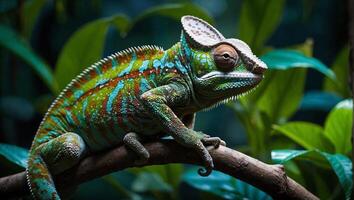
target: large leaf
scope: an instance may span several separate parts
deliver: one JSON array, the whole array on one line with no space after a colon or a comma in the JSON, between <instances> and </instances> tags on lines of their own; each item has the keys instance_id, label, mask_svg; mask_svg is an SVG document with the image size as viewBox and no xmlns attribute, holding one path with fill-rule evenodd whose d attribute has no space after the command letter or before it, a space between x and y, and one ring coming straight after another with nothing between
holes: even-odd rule
<instances>
[{"instance_id":1,"label":"large leaf","mask_svg":"<svg viewBox=\"0 0 354 200\"><path fill-rule=\"evenodd\" d=\"M165 192L170 192L173 190L172 189L171 185L167 184L158 174L152 173L148 173L144 172L138 174L137 177L133 183L132 186L133 191L138 192L158 191Z\"/></svg>"},{"instance_id":2,"label":"large leaf","mask_svg":"<svg viewBox=\"0 0 354 200\"><path fill-rule=\"evenodd\" d=\"M284 164L289 161L294 159L299 160L305 160L315 162L313 163L317 165L325 168L328 167L328 163L327 163L326 159L318 154L318 150L298 150L287 149L283 150L272 150L271 154L272 160L275 163L280 164Z\"/></svg>"},{"instance_id":3,"label":"large leaf","mask_svg":"<svg viewBox=\"0 0 354 200\"><path fill-rule=\"evenodd\" d=\"M271 35L275 30L280 21L283 12L284 4L284 0L247 0L243 2L241 11L239 24L240 38L250 45L253 50L258 53L266 41Z\"/></svg>"},{"instance_id":4,"label":"large leaf","mask_svg":"<svg viewBox=\"0 0 354 200\"><path fill-rule=\"evenodd\" d=\"M50 68L29 46L24 39L19 36L18 34L8 27L0 25L0 45L5 48L6 48L30 65L32 68L46 84L52 92L57 93L58 89L57 84L53 76L52 70Z\"/></svg>"},{"instance_id":5,"label":"large leaf","mask_svg":"<svg viewBox=\"0 0 354 200\"><path fill-rule=\"evenodd\" d=\"M335 75L331 69L330 69L320 61L314 58L306 56L303 54L297 51L292 50L288 50L282 49L284 50L274 50L269 52L261 57L262 60L267 64L270 69L283 69L281 70L297 67L308 68L312 68L322 73L328 77L332 79L335 79Z\"/></svg>"},{"instance_id":6,"label":"large leaf","mask_svg":"<svg viewBox=\"0 0 354 200\"><path fill-rule=\"evenodd\" d=\"M197 189L216 195L225 199L271 199L271 197L262 191L244 182L237 180L230 176L217 171L213 171L213 173L207 177L203 177L197 174L193 167L193 170L189 170L184 174L183 179L188 184Z\"/></svg>"},{"instance_id":7,"label":"large leaf","mask_svg":"<svg viewBox=\"0 0 354 200\"><path fill-rule=\"evenodd\" d=\"M102 180L106 182L108 184L118 193L123 197L126 199L137 200L141 200L142 198L142 197L135 193L130 191L124 187L120 181L122 181L123 180L118 181L114 174L110 174L103 177L102 176Z\"/></svg>"},{"instance_id":8,"label":"large leaf","mask_svg":"<svg viewBox=\"0 0 354 200\"><path fill-rule=\"evenodd\" d=\"M345 192L346 198L350 200L351 191L353 186L352 177L352 161L347 157L340 154L331 154L324 152L316 150L273 150L271 155L273 162L281 164L293 159L303 159L317 163L318 165L320 161L323 165L323 159L325 159L332 169L337 176L340 183Z\"/></svg>"},{"instance_id":9,"label":"large leaf","mask_svg":"<svg viewBox=\"0 0 354 200\"><path fill-rule=\"evenodd\" d=\"M274 70L265 75L265 79L263 84L266 84L266 88L262 88L263 90L261 95L257 92L249 96L252 98L253 95L259 95L256 100L257 100L257 105L260 110L266 113L271 120L271 122L276 122L280 120L283 120L291 116L297 109L303 96L303 92L305 81L306 69L293 69L289 70Z\"/></svg>"},{"instance_id":10,"label":"large leaf","mask_svg":"<svg viewBox=\"0 0 354 200\"><path fill-rule=\"evenodd\" d=\"M347 157L340 154L330 154L323 152L321 154L326 157L326 158L331 165L339 180L345 192L346 199L350 199L352 189L353 185L352 178L352 161Z\"/></svg>"},{"instance_id":11,"label":"large leaf","mask_svg":"<svg viewBox=\"0 0 354 200\"><path fill-rule=\"evenodd\" d=\"M28 150L14 145L12 145L0 143L0 155L4 157L9 161L21 167L26 168L27 164L28 152Z\"/></svg>"},{"instance_id":12,"label":"large leaf","mask_svg":"<svg viewBox=\"0 0 354 200\"><path fill-rule=\"evenodd\" d=\"M131 19L127 16L122 14L117 14L119 15L112 16L110 19L111 24L115 26L118 31L119 31L121 36L124 37L127 33L131 27L132 25Z\"/></svg>"},{"instance_id":13,"label":"large leaf","mask_svg":"<svg viewBox=\"0 0 354 200\"><path fill-rule=\"evenodd\" d=\"M45 4L49 2L46 0L31 0L25 2L22 16L23 23L24 35L28 38L30 38L33 28L41 11Z\"/></svg>"},{"instance_id":14,"label":"large leaf","mask_svg":"<svg viewBox=\"0 0 354 200\"><path fill-rule=\"evenodd\" d=\"M178 186L182 175L183 169L183 165L179 164L170 164L166 165L163 165L149 166L141 168L133 168L129 171L137 175L141 173L146 173L155 174L159 176L165 183L171 185L175 190Z\"/></svg>"},{"instance_id":15,"label":"large leaf","mask_svg":"<svg viewBox=\"0 0 354 200\"><path fill-rule=\"evenodd\" d=\"M319 110L327 112L331 110L336 104L342 100L342 98L332 93L325 92L319 91L310 91L305 94L301 102L300 109L301 110Z\"/></svg>"},{"instance_id":16,"label":"large leaf","mask_svg":"<svg viewBox=\"0 0 354 200\"><path fill-rule=\"evenodd\" d=\"M201 18L206 21L214 25L214 21L212 17L208 14L206 10L202 9L201 7L191 3L184 3L182 4L169 4L150 8L141 13L135 20L135 22L139 21L148 17L155 16L163 16L171 18L179 21L182 16L187 15L192 15Z\"/></svg>"},{"instance_id":17,"label":"large leaf","mask_svg":"<svg viewBox=\"0 0 354 200\"><path fill-rule=\"evenodd\" d=\"M60 54L56 65L55 76L58 82L60 89L63 89L70 81L73 78L80 73L83 69L88 67L99 60L102 55L105 39L106 32L109 24L109 20L105 19L99 19L85 25L76 31L69 39L64 46Z\"/></svg>"},{"instance_id":18,"label":"large leaf","mask_svg":"<svg viewBox=\"0 0 354 200\"><path fill-rule=\"evenodd\" d=\"M310 150L317 149L322 151L331 152L334 150L333 145L324 134L323 128L320 126L315 124L304 122L288 122L288 123L281 125L274 125L273 128L278 132L288 137L298 144L305 148L305 149Z\"/></svg>"},{"instance_id":19,"label":"large leaf","mask_svg":"<svg viewBox=\"0 0 354 200\"><path fill-rule=\"evenodd\" d=\"M348 81L348 77L349 71L348 73L349 67L349 47L347 46L340 51L331 67L336 76L336 80L328 79L330 78L325 78L323 88L327 91L333 92L345 98L346 98L350 97L350 93Z\"/></svg>"},{"instance_id":20,"label":"large leaf","mask_svg":"<svg viewBox=\"0 0 354 200\"><path fill-rule=\"evenodd\" d=\"M330 113L326 120L325 125L325 135L331 140L335 147L336 153L346 154L350 154L352 147L351 139L352 135L352 126L353 104L352 100L344 100L336 105L336 106Z\"/></svg>"}]
</instances>

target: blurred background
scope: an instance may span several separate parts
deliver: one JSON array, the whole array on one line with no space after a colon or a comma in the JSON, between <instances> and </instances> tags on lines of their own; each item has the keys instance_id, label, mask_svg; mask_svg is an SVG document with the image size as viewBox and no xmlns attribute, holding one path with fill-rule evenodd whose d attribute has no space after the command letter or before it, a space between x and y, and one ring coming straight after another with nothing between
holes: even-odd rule
<instances>
[{"instance_id":1,"label":"blurred background","mask_svg":"<svg viewBox=\"0 0 354 200\"><path fill-rule=\"evenodd\" d=\"M125 1L103 0L0 0L0 112L1 116L0 131L0 176L24 170L27 151L42 118L51 103L65 85L81 71L101 58L129 47L152 44L168 49L179 40L181 30L180 17L187 14L202 18L216 27L226 37L243 39L270 68L261 84L253 93L210 111L198 113L195 129L224 139L230 147L266 162L284 164L287 174L322 199L350 199L352 187L351 156L352 99L348 85L348 1L316 0L195 0L191 1L135 0ZM271 199L268 195L246 183L217 172L206 178L199 177L194 166L176 164L124 170L81 185L73 196L74 199L155 199Z\"/></svg>"}]
</instances>

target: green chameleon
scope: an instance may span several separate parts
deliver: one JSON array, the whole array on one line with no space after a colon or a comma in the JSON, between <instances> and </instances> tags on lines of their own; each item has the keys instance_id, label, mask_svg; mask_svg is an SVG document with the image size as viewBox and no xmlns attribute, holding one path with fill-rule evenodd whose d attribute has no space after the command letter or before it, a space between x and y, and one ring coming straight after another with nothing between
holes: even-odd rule
<instances>
[{"instance_id":1,"label":"green chameleon","mask_svg":"<svg viewBox=\"0 0 354 200\"><path fill-rule=\"evenodd\" d=\"M68 84L52 104L40 125L32 144L26 170L28 183L32 194L35 199L60 199L52 177L74 166L83 158L96 152L120 145L124 145L138 155L137 163L145 163L149 158L149 153L140 142L149 139L160 138L166 135L172 136L178 143L201 155L205 169L199 169L198 173L205 176L211 173L213 166L213 160L205 146L211 145L217 147L226 143L219 138L214 137L192 130L196 112L227 101L247 92L256 86L262 79L267 66L253 54L248 45L239 39L227 39L213 27L201 19L191 16L183 16L181 20L183 28L179 42L167 50L154 46L146 46L136 47L121 51L99 61L86 69Z\"/></svg>"}]
</instances>

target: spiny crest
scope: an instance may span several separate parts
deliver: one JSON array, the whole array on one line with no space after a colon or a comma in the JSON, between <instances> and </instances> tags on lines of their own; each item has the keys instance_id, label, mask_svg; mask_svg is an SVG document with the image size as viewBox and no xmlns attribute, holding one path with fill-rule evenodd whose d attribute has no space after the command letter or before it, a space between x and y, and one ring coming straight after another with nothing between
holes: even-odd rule
<instances>
[{"instance_id":1,"label":"spiny crest","mask_svg":"<svg viewBox=\"0 0 354 200\"><path fill-rule=\"evenodd\" d=\"M132 56L133 53L136 53L138 59L144 60L149 58L157 53L164 52L163 48L155 45L142 45L144 46L133 47L114 53L107 57L100 60L84 70L82 73L77 76L77 78L72 81L72 85L73 84L75 84L75 81L79 81L79 82L84 80L94 78L86 76L92 73L89 72L96 72L96 70L101 68L108 67L112 67L112 61L116 60L119 64L120 61L125 59L129 60L126 58ZM70 84L67 86L71 85L71 82ZM106 69L102 70L105 71Z\"/></svg>"},{"instance_id":2,"label":"spiny crest","mask_svg":"<svg viewBox=\"0 0 354 200\"><path fill-rule=\"evenodd\" d=\"M152 56L153 56L164 51L162 47L157 46L153 45L142 45L144 46L133 47L114 53L107 57L100 60L89 67L87 68L74 79L67 85L59 96L65 94L66 91L70 89L74 86L81 83L91 79L94 78L91 76L95 76L97 75L96 70L99 69L99 70L103 68L104 67L112 67L112 61L115 61L119 63L121 60L126 59L134 53L136 53L138 59L148 59Z\"/></svg>"}]
</instances>

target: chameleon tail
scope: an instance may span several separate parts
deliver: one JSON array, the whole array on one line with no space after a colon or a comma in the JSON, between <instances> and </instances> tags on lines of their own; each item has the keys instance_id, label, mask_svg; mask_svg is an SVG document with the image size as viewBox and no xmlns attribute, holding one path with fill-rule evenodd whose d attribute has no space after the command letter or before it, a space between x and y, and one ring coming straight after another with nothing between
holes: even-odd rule
<instances>
[{"instance_id":1,"label":"chameleon tail","mask_svg":"<svg viewBox=\"0 0 354 200\"><path fill-rule=\"evenodd\" d=\"M60 198L57 191L56 190L52 177L45 163L42 158L39 154L33 154L29 157L28 164L26 171L27 181L32 195L34 199L41 200L47 199L60 200Z\"/></svg>"}]
</instances>

